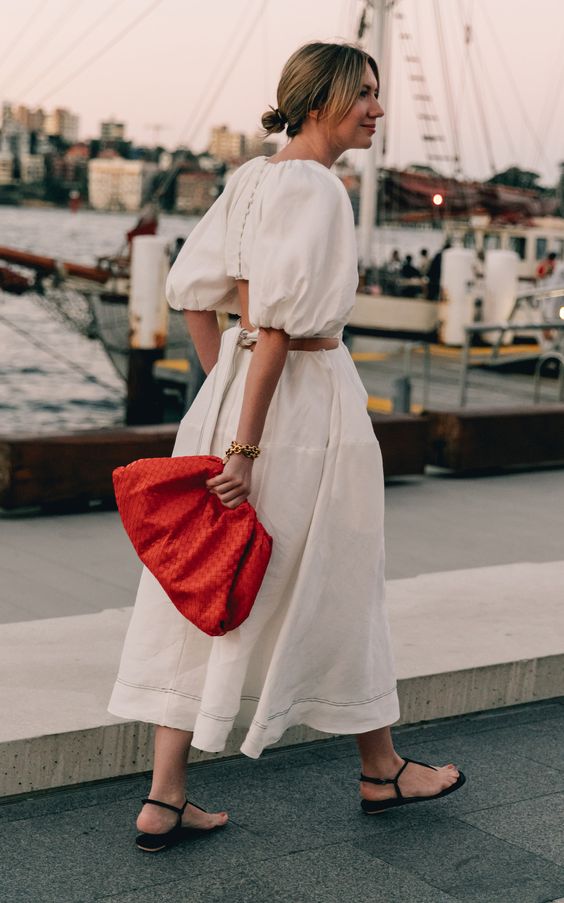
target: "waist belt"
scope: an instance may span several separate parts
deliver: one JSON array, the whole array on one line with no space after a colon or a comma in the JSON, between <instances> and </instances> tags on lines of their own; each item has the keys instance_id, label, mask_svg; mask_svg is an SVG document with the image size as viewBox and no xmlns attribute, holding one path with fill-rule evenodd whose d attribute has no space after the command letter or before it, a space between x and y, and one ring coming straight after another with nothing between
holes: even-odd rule
<instances>
[{"instance_id":1,"label":"waist belt","mask_svg":"<svg viewBox=\"0 0 564 903\"><path fill-rule=\"evenodd\" d=\"M339 339L334 337L297 337L290 339L289 346L289 350L309 351L326 350L336 349L339 345ZM257 340L259 332L258 329L252 332L243 328L239 333L237 343L240 347L253 351Z\"/></svg>"}]
</instances>

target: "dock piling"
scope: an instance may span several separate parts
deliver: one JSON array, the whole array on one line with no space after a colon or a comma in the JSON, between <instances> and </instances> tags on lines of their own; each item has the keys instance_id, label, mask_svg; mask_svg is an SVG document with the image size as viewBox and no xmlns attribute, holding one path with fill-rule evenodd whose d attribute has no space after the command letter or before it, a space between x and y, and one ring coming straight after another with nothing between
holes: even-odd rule
<instances>
[{"instance_id":1,"label":"dock piling","mask_svg":"<svg viewBox=\"0 0 564 903\"><path fill-rule=\"evenodd\" d=\"M168 328L168 309L165 294L165 282L169 267L167 240L161 236L135 236L132 247L131 282L129 305L130 347L127 384L126 424L131 425L156 424L162 421L162 394L152 374L154 362L164 357Z\"/></svg>"}]
</instances>

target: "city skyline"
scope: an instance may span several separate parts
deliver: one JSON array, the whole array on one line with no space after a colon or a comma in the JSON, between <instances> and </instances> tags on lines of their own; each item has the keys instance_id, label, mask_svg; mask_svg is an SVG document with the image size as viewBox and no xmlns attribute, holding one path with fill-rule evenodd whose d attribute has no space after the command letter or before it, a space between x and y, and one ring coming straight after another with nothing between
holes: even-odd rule
<instances>
[{"instance_id":1,"label":"city skyline","mask_svg":"<svg viewBox=\"0 0 564 903\"><path fill-rule=\"evenodd\" d=\"M212 11L191 0L148 0L142 5L131 0L111 0L95 11L84 2L22 0L17 6L2 0L4 55L0 60L0 101L50 108L66 106L81 117L80 139L97 136L101 122L113 119L127 123L127 137L140 144L161 144L171 150L184 143L198 152L204 151L212 126L221 124L250 135L260 127L260 115L274 99L278 75L285 59L299 44L312 39L352 39L351 27L362 6L352 0L310 0L306 3L257 0L217 1ZM391 74L385 86L388 146L387 164L401 166L425 162L424 144L419 133L408 72L404 71L408 45L398 35L411 32L439 117L440 130L452 136L437 40L435 7L441 10L452 96L465 111L457 114L463 176L484 178L512 164L539 171L545 184L555 184L564 150L556 118L564 75L558 54L564 29L564 10L558 0L538 0L535 18L527 17L528 4L501 0L487 6L484 0L464 4L427 0L401 0L394 10L404 18L394 22ZM464 48L463 26L471 21L471 43ZM229 63L247 33L245 49Z\"/></svg>"},{"instance_id":2,"label":"city skyline","mask_svg":"<svg viewBox=\"0 0 564 903\"><path fill-rule=\"evenodd\" d=\"M62 107L52 107L40 108L28 107L24 104L15 105L5 100L0 107L0 139L2 135L2 128L9 122L16 122L30 132L37 132L62 138L68 145L79 144L86 145L94 141L130 144L135 148L156 150L160 148L165 151L191 151L194 149L181 145L170 149L163 146L156 138L143 143L134 140L129 134L127 122L113 117L107 117L99 122L95 131L91 134L80 134L80 112ZM235 138L251 138L258 140L258 135L249 135L241 130L231 129L224 123L210 123L208 138L204 151L213 154L214 133L225 131ZM68 121L69 135L61 125L61 121ZM265 141L272 141L272 137L266 136Z\"/></svg>"}]
</instances>

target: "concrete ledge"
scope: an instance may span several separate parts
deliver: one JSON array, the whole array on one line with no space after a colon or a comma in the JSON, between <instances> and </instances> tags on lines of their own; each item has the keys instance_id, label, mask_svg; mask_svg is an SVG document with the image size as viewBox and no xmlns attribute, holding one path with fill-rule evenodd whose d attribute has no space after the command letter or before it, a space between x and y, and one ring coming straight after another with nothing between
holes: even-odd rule
<instances>
[{"instance_id":1,"label":"concrete ledge","mask_svg":"<svg viewBox=\"0 0 564 903\"><path fill-rule=\"evenodd\" d=\"M136 722L124 722L85 729L0 743L0 796L10 796L42 789L54 788L148 771L152 768L152 725ZM556 697L564 692L564 654L545 658L400 680L398 685L402 712L401 724L407 724ZM233 731L223 753L209 753L193 750L191 758L192 763L237 755L246 731L240 728ZM282 747L317 740L326 740L330 735L305 727L297 727L289 730L275 746Z\"/></svg>"},{"instance_id":2,"label":"concrete ledge","mask_svg":"<svg viewBox=\"0 0 564 903\"><path fill-rule=\"evenodd\" d=\"M407 724L498 708L560 696L564 690L564 654L425 676L399 680L399 691L402 715L400 723Z\"/></svg>"},{"instance_id":3,"label":"concrete ledge","mask_svg":"<svg viewBox=\"0 0 564 903\"><path fill-rule=\"evenodd\" d=\"M10 796L42 789L54 788L148 771L152 766L152 747L153 725L137 722L122 722L79 731L74 731L15 741L0 744L0 768L1 796ZM245 733L244 729L235 729L232 733L225 751L221 753L209 753L193 750L190 757L191 763L237 755ZM320 739L327 739L328 735L307 728L299 727L289 731L276 746L285 746Z\"/></svg>"},{"instance_id":4,"label":"concrete ledge","mask_svg":"<svg viewBox=\"0 0 564 903\"><path fill-rule=\"evenodd\" d=\"M520 564L429 574L388 583L391 627L394 637L403 723L412 723L564 695L564 608L561 604L561 587L564 581L564 561L539 564ZM106 707L131 609L110 609L101 613L28 622L0 626L1 671L0 678L0 797L150 770L152 726L121 721L107 713ZM284 746L329 736L300 726L289 731L277 745ZM194 753L194 761L238 754L244 728L234 731L223 754Z\"/></svg>"}]
</instances>

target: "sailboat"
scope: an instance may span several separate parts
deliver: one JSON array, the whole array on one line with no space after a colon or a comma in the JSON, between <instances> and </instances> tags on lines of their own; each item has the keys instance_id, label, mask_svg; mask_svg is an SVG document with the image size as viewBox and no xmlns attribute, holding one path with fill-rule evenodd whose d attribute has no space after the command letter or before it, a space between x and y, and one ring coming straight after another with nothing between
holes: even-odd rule
<instances>
[{"instance_id":1,"label":"sailboat","mask_svg":"<svg viewBox=\"0 0 564 903\"><path fill-rule=\"evenodd\" d=\"M449 155L445 136L440 134L439 119L411 33L402 13L395 10L396 4L387 0L370 0L364 4L358 37L379 63L386 109L389 92L393 16L400 20L400 39L406 46L405 60L409 67L417 116L430 170L435 163L452 165L454 177L424 178L411 173L394 173L396 195L402 191L412 200L415 195L423 218L428 220L433 208L443 226L444 235L455 248L472 249L475 255L472 278L460 277L471 300L457 299L465 305L468 324L483 318L483 294L493 289L484 283L483 262L488 251L513 252L516 278L514 296L492 306L508 320L532 318L536 322L545 309L546 288L537 288L535 276L539 259L551 249L560 260L564 260L564 218L547 215L553 209L528 193L501 186L461 181L460 153L456 131L453 137L453 153ZM443 289L436 298L427 296L425 280L412 292L397 291L389 295L374 259L374 228L377 221L377 203L385 198L381 187L391 174L384 169L386 138L385 117L376 133L372 148L366 152L361 184L359 236L360 288L348 327L349 334L431 342L448 341L448 320L456 300ZM449 90L440 12L435 3L436 24L446 83ZM555 287L552 283L547 311L553 316ZM458 345L463 343L463 333L460 328L455 331ZM467 28L466 41L470 41L471 33Z\"/></svg>"}]
</instances>

